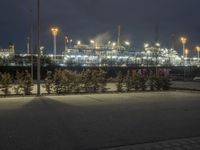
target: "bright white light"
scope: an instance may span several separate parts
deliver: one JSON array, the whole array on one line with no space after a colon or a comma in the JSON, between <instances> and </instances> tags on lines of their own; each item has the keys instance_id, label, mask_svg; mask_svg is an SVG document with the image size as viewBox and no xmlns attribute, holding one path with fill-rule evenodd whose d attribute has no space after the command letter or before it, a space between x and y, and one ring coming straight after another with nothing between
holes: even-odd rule
<instances>
[{"instance_id":1,"label":"bright white light","mask_svg":"<svg viewBox=\"0 0 200 150\"><path fill-rule=\"evenodd\" d=\"M149 46L148 42L147 44L146 42L144 45L144 48L148 48Z\"/></svg>"},{"instance_id":2,"label":"bright white light","mask_svg":"<svg viewBox=\"0 0 200 150\"><path fill-rule=\"evenodd\" d=\"M44 46L42 46L41 45L40 50L44 50Z\"/></svg>"},{"instance_id":3,"label":"bright white light","mask_svg":"<svg viewBox=\"0 0 200 150\"><path fill-rule=\"evenodd\" d=\"M93 44L96 42L94 40L90 40L90 43Z\"/></svg>"},{"instance_id":4,"label":"bright white light","mask_svg":"<svg viewBox=\"0 0 200 150\"><path fill-rule=\"evenodd\" d=\"M78 40L77 45L81 45L81 41L79 41Z\"/></svg>"},{"instance_id":5,"label":"bright white light","mask_svg":"<svg viewBox=\"0 0 200 150\"><path fill-rule=\"evenodd\" d=\"M126 41L125 40L125 45L130 46L130 42Z\"/></svg>"},{"instance_id":6,"label":"bright white light","mask_svg":"<svg viewBox=\"0 0 200 150\"><path fill-rule=\"evenodd\" d=\"M111 45L116 46L116 43L115 42Z\"/></svg>"},{"instance_id":7,"label":"bright white light","mask_svg":"<svg viewBox=\"0 0 200 150\"><path fill-rule=\"evenodd\" d=\"M160 47L160 43L158 43L154 44L158 47Z\"/></svg>"}]
</instances>

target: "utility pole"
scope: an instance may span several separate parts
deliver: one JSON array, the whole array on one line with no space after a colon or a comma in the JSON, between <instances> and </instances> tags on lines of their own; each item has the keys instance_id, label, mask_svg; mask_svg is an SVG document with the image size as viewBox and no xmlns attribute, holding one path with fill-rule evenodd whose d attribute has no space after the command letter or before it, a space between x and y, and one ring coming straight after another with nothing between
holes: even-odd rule
<instances>
[{"instance_id":1,"label":"utility pole","mask_svg":"<svg viewBox=\"0 0 200 150\"><path fill-rule=\"evenodd\" d=\"M172 49L175 50L176 49L175 46L176 41L175 43L176 39L176 35L174 34L173 33L171 37L172 43Z\"/></svg>"},{"instance_id":2,"label":"utility pole","mask_svg":"<svg viewBox=\"0 0 200 150\"><path fill-rule=\"evenodd\" d=\"M118 28L118 32L117 43L118 50L120 50L120 42L121 30L121 26L119 24Z\"/></svg>"},{"instance_id":3,"label":"utility pole","mask_svg":"<svg viewBox=\"0 0 200 150\"><path fill-rule=\"evenodd\" d=\"M27 53L29 56L30 52L30 37L27 37Z\"/></svg>"},{"instance_id":4,"label":"utility pole","mask_svg":"<svg viewBox=\"0 0 200 150\"><path fill-rule=\"evenodd\" d=\"M30 46L31 60L31 71L32 81L34 77L33 72L33 66L34 68L33 59L33 23L32 19L33 19L32 9L30 9Z\"/></svg>"},{"instance_id":5,"label":"utility pole","mask_svg":"<svg viewBox=\"0 0 200 150\"><path fill-rule=\"evenodd\" d=\"M64 42L65 48L64 47L66 53L67 49L68 37L66 35L65 38Z\"/></svg>"},{"instance_id":6,"label":"utility pole","mask_svg":"<svg viewBox=\"0 0 200 150\"><path fill-rule=\"evenodd\" d=\"M37 96L40 96L41 95L40 90L40 74L41 68L40 59L41 55L40 46L40 0L37 0L37 22L36 24L37 32L36 36L37 34L36 38L37 37L36 41L37 45L36 43L37 56L38 54L37 59Z\"/></svg>"}]
</instances>

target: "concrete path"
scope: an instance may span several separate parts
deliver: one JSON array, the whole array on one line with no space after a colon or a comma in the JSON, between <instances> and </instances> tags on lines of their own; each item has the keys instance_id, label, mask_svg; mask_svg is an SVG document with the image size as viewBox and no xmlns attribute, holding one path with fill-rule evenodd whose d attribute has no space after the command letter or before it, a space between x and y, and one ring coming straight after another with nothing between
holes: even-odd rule
<instances>
[{"instance_id":1,"label":"concrete path","mask_svg":"<svg viewBox=\"0 0 200 150\"><path fill-rule=\"evenodd\" d=\"M114 94L102 94L67 96L53 96L36 98L12 98L0 99L0 149L3 150L94 150L131 145L147 143L176 139L195 137L200 137L200 92L146 92L148 93Z\"/></svg>"},{"instance_id":2,"label":"concrete path","mask_svg":"<svg viewBox=\"0 0 200 150\"><path fill-rule=\"evenodd\" d=\"M189 82L177 81L173 81L172 84L172 88L174 88L186 90L196 90L200 91L200 82L195 81L197 82Z\"/></svg>"},{"instance_id":3,"label":"concrete path","mask_svg":"<svg viewBox=\"0 0 200 150\"><path fill-rule=\"evenodd\" d=\"M106 149L101 149L104 150L200 150L200 137L195 137L193 138L189 138L179 139L173 140L163 141L152 143L139 144L131 146L125 146L112 148Z\"/></svg>"}]
</instances>

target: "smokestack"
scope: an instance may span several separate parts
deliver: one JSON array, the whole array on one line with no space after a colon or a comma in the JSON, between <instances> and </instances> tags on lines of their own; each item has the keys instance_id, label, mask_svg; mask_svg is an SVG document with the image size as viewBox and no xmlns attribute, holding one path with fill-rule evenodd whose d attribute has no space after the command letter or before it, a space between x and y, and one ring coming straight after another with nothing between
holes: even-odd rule
<instances>
[{"instance_id":1,"label":"smokestack","mask_svg":"<svg viewBox=\"0 0 200 150\"><path fill-rule=\"evenodd\" d=\"M175 50L176 37L176 35L174 34L171 35L172 45L172 49Z\"/></svg>"},{"instance_id":2,"label":"smokestack","mask_svg":"<svg viewBox=\"0 0 200 150\"><path fill-rule=\"evenodd\" d=\"M159 42L159 27L158 22L155 26L155 41L156 43Z\"/></svg>"},{"instance_id":3,"label":"smokestack","mask_svg":"<svg viewBox=\"0 0 200 150\"><path fill-rule=\"evenodd\" d=\"M121 26L119 24L118 28L118 32L117 45L118 49L120 49L120 42L121 30Z\"/></svg>"},{"instance_id":4,"label":"smokestack","mask_svg":"<svg viewBox=\"0 0 200 150\"><path fill-rule=\"evenodd\" d=\"M30 37L27 37L27 54L30 54Z\"/></svg>"}]
</instances>

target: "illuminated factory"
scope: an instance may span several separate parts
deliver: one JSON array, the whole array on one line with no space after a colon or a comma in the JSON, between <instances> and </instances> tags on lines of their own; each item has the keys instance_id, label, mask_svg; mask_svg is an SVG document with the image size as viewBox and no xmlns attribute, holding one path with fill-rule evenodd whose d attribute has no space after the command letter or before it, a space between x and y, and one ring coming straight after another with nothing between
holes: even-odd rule
<instances>
[{"instance_id":1,"label":"illuminated factory","mask_svg":"<svg viewBox=\"0 0 200 150\"><path fill-rule=\"evenodd\" d=\"M53 54L45 54L45 48L41 45L41 52L43 61L43 65L48 66L50 62L50 64L61 66L118 66L122 67L131 66L149 67L154 66L199 66L200 64L199 57L200 47L197 47L198 57L192 58L188 57L189 50L184 47L187 41L187 39L183 37L180 40L183 45L183 56L178 55L177 50L173 49L162 48L162 45L158 42L144 43L142 50L137 51L132 49L132 43L128 41L120 41L120 25L118 28L118 34L116 42L109 41L106 34L104 34L94 39L88 40L89 44L84 44L80 41L75 41L66 37L65 38L65 48L61 55L57 54L56 40L59 30L55 27L51 29L53 37ZM27 54L15 54L14 45L10 44L8 49L0 49L0 57L5 59L10 56L14 59L9 59L6 65L18 66L28 66L36 62L37 54L31 54L30 39L28 39L27 48ZM4 60L3 65L5 65L5 61Z\"/></svg>"}]
</instances>

